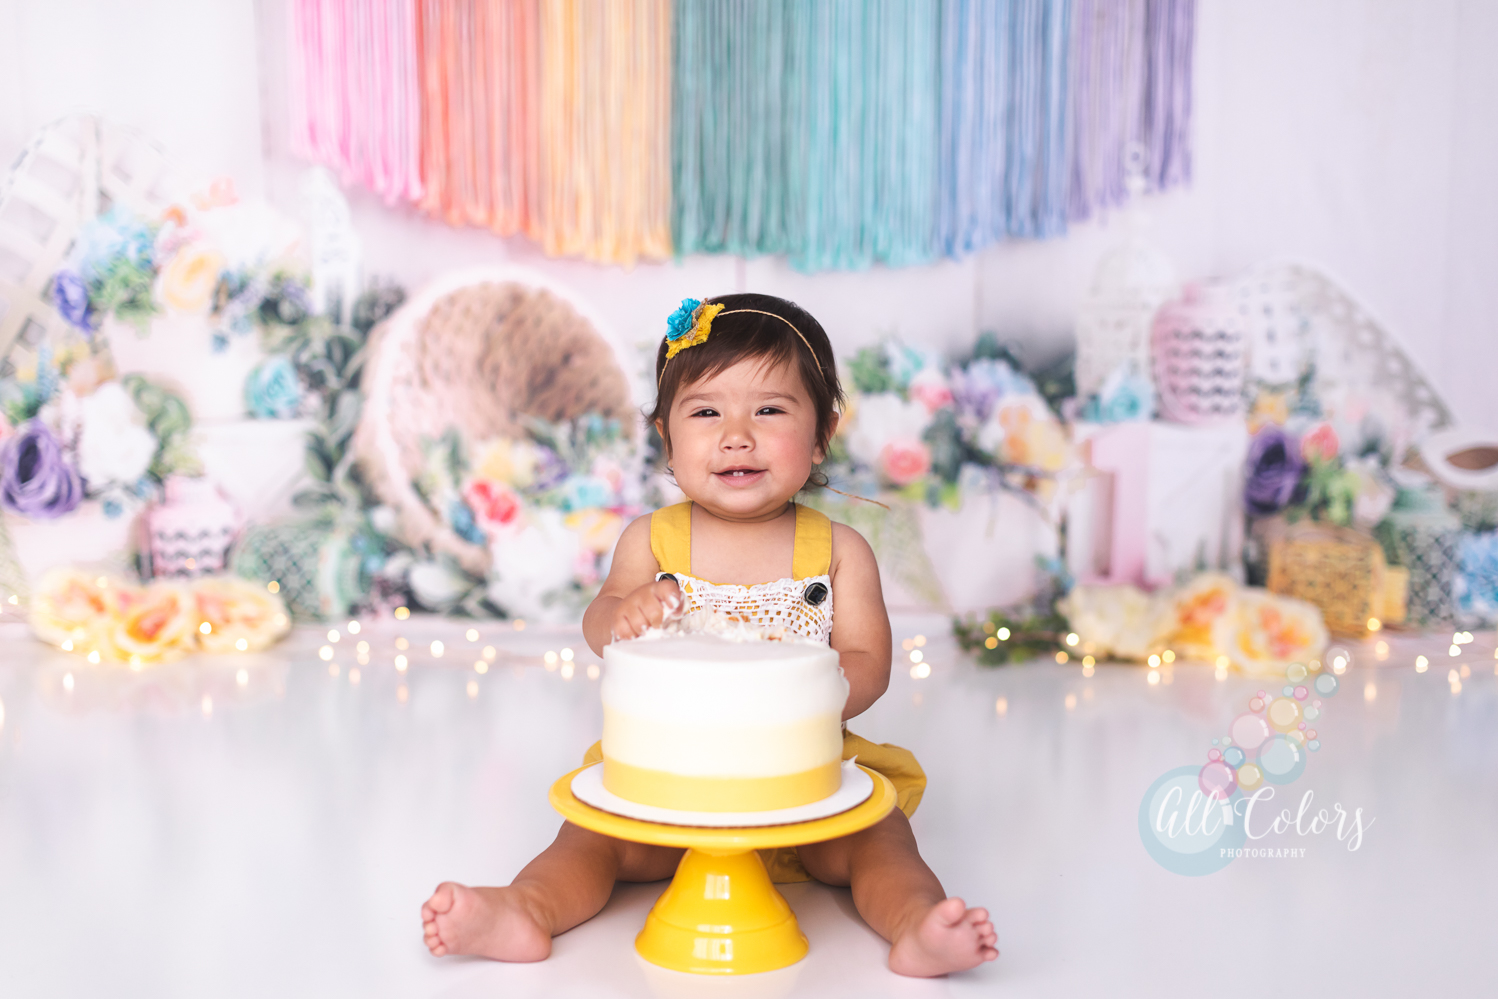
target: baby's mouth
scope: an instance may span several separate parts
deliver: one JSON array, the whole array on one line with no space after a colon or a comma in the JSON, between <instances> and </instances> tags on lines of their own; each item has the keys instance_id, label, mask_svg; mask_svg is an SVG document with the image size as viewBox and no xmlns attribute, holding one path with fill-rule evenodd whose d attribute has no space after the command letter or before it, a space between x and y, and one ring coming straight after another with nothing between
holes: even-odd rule
<instances>
[{"instance_id":1,"label":"baby's mouth","mask_svg":"<svg viewBox=\"0 0 1498 999\"><path fill-rule=\"evenodd\" d=\"M763 473L763 469L740 467L720 471L714 474L730 482L741 483L755 479Z\"/></svg>"}]
</instances>

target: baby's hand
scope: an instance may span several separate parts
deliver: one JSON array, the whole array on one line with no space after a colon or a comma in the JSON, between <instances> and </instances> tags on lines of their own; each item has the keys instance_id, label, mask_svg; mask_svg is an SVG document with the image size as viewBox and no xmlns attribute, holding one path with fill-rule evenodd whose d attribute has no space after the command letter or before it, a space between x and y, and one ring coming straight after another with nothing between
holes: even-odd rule
<instances>
[{"instance_id":1,"label":"baby's hand","mask_svg":"<svg viewBox=\"0 0 1498 999\"><path fill-rule=\"evenodd\" d=\"M673 578L668 577L638 588L622 599L615 610L611 627L612 636L616 641L637 637L650 627L657 627L680 612L683 605L683 598L677 583Z\"/></svg>"}]
</instances>

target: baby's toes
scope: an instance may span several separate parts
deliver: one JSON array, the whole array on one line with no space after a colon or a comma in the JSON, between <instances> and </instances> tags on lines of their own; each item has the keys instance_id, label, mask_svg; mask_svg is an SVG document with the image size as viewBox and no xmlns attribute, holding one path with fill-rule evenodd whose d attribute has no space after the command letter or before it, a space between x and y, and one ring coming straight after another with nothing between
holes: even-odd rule
<instances>
[{"instance_id":1,"label":"baby's toes","mask_svg":"<svg viewBox=\"0 0 1498 999\"><path fill-rule=\"evenodd\" d=\"M423 904L423 916L424 922L451 911L455 901L454 883L450 882L444 882L437 887L430 898Z\"/></svg>"},{"instance_id":2,"label":"baby's toes","mask_svg":"<svg viewBox=\"0 0 1498 999\"><path fill-rule=\"evenodd\" d=\"M989 922L989 914L987 910L983 908L973 908L967 910L965 916L966 920L976 925L980 925Z\"/></svg>"}]
</instances>

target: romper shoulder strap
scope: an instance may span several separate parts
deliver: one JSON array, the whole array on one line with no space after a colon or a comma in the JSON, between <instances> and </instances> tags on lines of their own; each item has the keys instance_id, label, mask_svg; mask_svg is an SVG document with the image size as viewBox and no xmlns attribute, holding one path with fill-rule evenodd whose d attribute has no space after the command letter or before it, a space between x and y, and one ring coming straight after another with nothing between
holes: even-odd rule
<instances>
[{"instance_id":1,"label":"romper shoulder strap","mask_svg":"<svg viewBox=\"0 0 1498 999\"><path fill-rule=\"evenodd\" d=\"M661 572L690 575L691 563L691 500L652 512L650 529L651 547Z\"/></svg>"},{"instance_id":2,"label":"romper shoulder strap","mask_svg":"<svg viewBox=\"0 0 1498 999\"><path fill-rule=\"evenodd\" d=\"M793 578L800 579L822 575L830 571L832 551L832 523L826 515L819 511L797 503L793 561Z\"/></svg>"}]
</instances>

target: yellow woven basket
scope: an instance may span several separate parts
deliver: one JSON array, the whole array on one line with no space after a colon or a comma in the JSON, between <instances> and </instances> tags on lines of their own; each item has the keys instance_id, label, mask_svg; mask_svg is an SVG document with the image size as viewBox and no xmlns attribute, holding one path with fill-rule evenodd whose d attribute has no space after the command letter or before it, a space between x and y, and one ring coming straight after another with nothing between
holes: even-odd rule
<instances>
[{"instance_id":1,"label":"yellow woven basket","mask_svg":"<svg viewBox=\"0 0 1498 999\"><path fill-rule=\"evenodd\" d=\"M1342 637L1362 638L1385 623L1396 624L1404 619L1408 574L1405 569L1387 567L1381 546L1372 537L1353 530L1315 522L1284 527L1270 543L1267 590L1305 600L1320 608L1329 631Z\"/></svg>"}]
</instances>

